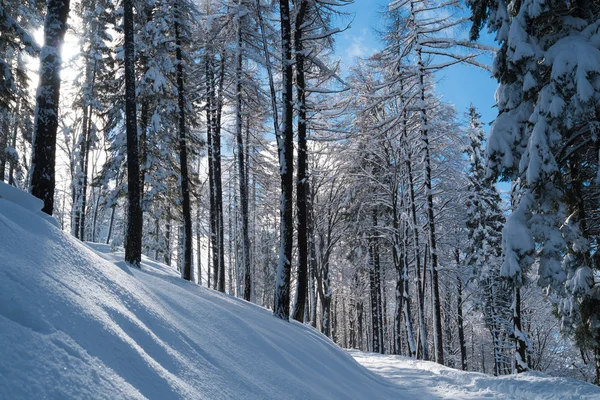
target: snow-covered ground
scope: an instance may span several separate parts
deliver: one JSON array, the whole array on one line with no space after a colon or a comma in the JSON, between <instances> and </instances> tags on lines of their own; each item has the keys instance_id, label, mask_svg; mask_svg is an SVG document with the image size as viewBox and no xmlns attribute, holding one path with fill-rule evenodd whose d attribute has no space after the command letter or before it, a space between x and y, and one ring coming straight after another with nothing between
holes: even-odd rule
<instances>
[{"instance_id":1,"label":"snow-covered ground","mask_svg":"<svg viewBox=\"0 0 600 400\"><path fill-rule=\"evenodd\" d=\"M328 339L310 328L294 322L288 323L274 318L270 311L229 296L184 281L169 267L144 258L141 271L125 266L121 253L111 253L107 245L85 245L59 229L51 219L40 214L41 202L0 182L0 399L236 399L347 399L496 398L571 398L600 399L600 389L581 382L533 375L497 379L485 375L459 372L433 364L356 352L350 352L366 369Z\"/></svg>"},{"instance_id":2,"label":"snow-covered ground","mask_svg":"<svg viewBox=\"0 0 600 400\"><path fill-rule=\"evenodd\" d=\"M107 246L95 245L102 257L89 247L63 232L38 214L42 204L0 182L0 399L133 399L137 398L166 399L376 399L399 398L396 387L361 366L324 336L305 326L276 319L268 310L182 280L175 272L162 265L145 259L141 271L129 268L122 261L122 254L110 254Z\"/></svg>"},{"instance_id":3,"label":"snow-covered ground","mask_svg":"<svg viewBox=\"0 0 600 400\"><path fill-rule=\"evenodd\" d=\"M406 357L385 355L355 351L348 351L356 360L367 368L397 384L407 398L424 400L435 399L486 399L535 400L600 400L600 388L578 380L552 377L538 372L531 372L523 374L498 377L480 373L461 371L443 366L433 362L415 360Z\"/></svg>"}]
</instances>

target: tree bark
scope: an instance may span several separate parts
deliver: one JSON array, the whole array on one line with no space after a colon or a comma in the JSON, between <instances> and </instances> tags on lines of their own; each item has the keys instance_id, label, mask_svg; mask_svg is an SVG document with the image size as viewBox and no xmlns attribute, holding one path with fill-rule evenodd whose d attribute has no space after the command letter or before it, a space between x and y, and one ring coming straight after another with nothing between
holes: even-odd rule
<instances>
[{"instance_id":1,"label":"tree bark","mask_svg":"<svg viewBox=\"0 0 600 400\"><path fill-rule=\"evenodd\" d=\"M280 0L280 13L282 48L282 83L283 89L282 93L283 115L282 128L276 133L277 137L281 183L280 222L280 246L276 280L276 287L274 307L274 315L285 320L289 320L291 263L293 242L293 209L292 205L293 183L293 103L292 82L293 78L292 59L292 45L289 0Z\"/></svg>"},{"instance_id":2,"label":"tree bark","mask_svg":"<svg viewBox=\"0 0 600 400\"><path fill-rule=\"evenodd\" d=\"M125 261L134 266L140 267L142 248L142 231L143 225L141 203L139 156L136 116L135 59L134 27L133 20L133 0L123 0L124 18L124 32L125 36L124 47L125 81L125 93L127 152L128 194L128 212L125 251Z\"/></svg>"},{"instance_id":3,"label":"tree bark","mask_svg":"<svg viewBox=\"0 0 600 400\"><path fill-rule=\"evenodd\" d=\"M298 255L296 296L293 314L293 318L300 322L304 321L307 290L308 260L307 204L308 182L307 160L308 156L307 141L307 113L306 104L304 60L304 49L302 41L303 27L307 5L307 0L300 0L297 4L294 41L295 45L296 69L296 79L298 114L297 126L298 142L298 155L296 187L297 191L297 247Z\"/></svg>"},{"instance_id":4,"label":"tree bark","mask_svg":"<svg viewBox=\"0 0 600 400\"><path fill-rule=\"evenodd\" d=\"M60 54L66 31L70 0L48 0L46 17L44 27L44 46L41 52L40 63L39 84L36 96L36 104L32 150L32 166L30 191L34 196L43 200L44 204L42 211L52 216L54 207L56 145L58 122L61 81L60 74L62 63Z\"/></svg>"},{"instance_id":5,"label":"tree bark","mask_svg":"<svg viewBox=\"0 0 600 400\"><path fill-rule=\"evenodd\" d=\"M242 124L243 124L242 111L242 90L243 56L242 52L243 42L242 32L244 19L245 19L239 10L240 16L238 19L237 36L236 73L236 130L239 184L240 200L242 246L241 257L242 265L244 272L244 289L243 296L246 301L250 301L252 280L251 279L250 249L248 203L248 188L246 172L246 163L243 139ZM241 0L238 3L240 8L242 4Z\"/></svg>"},{"instance_id":6,"label":"tree bark","mask_svg":"<svg viewBox=\"0 0 600 400\"><path fill-rule=\"evenodd\" d=\"M460 348L461 358L461 369L464 371L468 370L467 365L466 345L464 333L463 304L463 291L462 280L460 276L457 279L457 316L458 332ZM458 263L459 256L458 250L456 250L457 255L456 256Z\"/></svg>"},{"instance_id":7,"label":"tree bark","mask_svg":"<svg viewBox=\"0 0 600 400\"><path fill-rule=\"evenodd\" d=\"M440 364L444 364L443 340L441 314L441 306L439 290L438 262L436 236L433 204L432 181L431 162L428 123L428 118L425 106L425 65L423 61L420 49L417 52L421 103L424 107L420 110L421 120L421 137L423 144L425 171L426 208L428 225L431 265L433 301L433 308L432 313L433 317L434 335L435 361Z\"/></svg>"},{"instance_id":8,"label":"tree bark","mask_svg":"<svg viewBox=\"0 0 600 400\"><path fill-rule=\"evenodd\" d=\"M182 278L189 281L192 279L192 225L189 186L186 135L185 114L186 106L184 76L183 63L182 44L179 23L176 17L174 24L176 47L176 58L177 62L176 77L178 93L178 119L180 164L181 178L182 206L182 212L184 224L183 259ZM180 5L178 0L175 9L175 13L182 12L179 10Z\"/></svg>"}]
</instances>

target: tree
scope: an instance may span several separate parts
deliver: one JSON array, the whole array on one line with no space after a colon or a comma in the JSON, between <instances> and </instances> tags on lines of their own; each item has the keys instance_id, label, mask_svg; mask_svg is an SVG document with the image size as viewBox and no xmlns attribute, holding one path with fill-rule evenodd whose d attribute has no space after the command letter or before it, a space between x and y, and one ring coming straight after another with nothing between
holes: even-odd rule
<instances>
[{"instance_id":1,"label":"tree","mask_svg":"<svg viewBox=\"0 0 600 400\"><path fill-rule=\"evenodd\" d=\"M279 159L279 170L281 181L280 220L280 246L276 280L276 287L274 309L274 315L287 321L289 317L290 295L290 285L293 239L293 134L293 77L292 36L289 0L280 0L281 46L282 53L281 64L281 74L283 91L281 95L282 111L281 127L276 131Z\"/></svg>"},{"instance_id":2,"label":"tree","mask_svg":"<svg viewBox=\"0 0 600 400\"><path fill-rule=\"evenodd\" d=\"M70 0L48 0L44 28L44 45L40 54L40 78L36 96L36 103L34 125L32 165L30 192L45 202L42 211L52 216L54 209L56 143L59 121L58 117L61 81L60 74L62 61L61 56L61 50L67 28L67 22Z\"/></svg>"},{"instance_id":3,"label":"tree","mask_svg":"<svg viewBox=\"0 0 600 400\"><path fill-rule=\"evenodd\" d=\"M182 18L182 0L178 0L173 7L174 19L174 27L176 51L176 76L178 99L178 123L179 149L181 181L182 208L184 224L184 233L183 248L184 258L182 272L182 278L188 281L192 279L192 228L189 181L186 136L186 112L187 104L185 94L184 71L184 60L182 46L182 36L180 24L180 18Z\"/></svg>"},{"instance_id":4,"label":"tree","mask_svg":"<svg viewBox=\"0 0 600 400\"><path fill-rule=\"evenodd\" d=\"M485 167L486 161L483 146L484 134L480 120L480 115L472 104L468 110L469 126L467 133L469 142L465 150L470 162L469 167L469 181L466 205L467 213L468 244L464 264L467 269L467 275L475 284L479 300L481 304L486 324L492 336L494 356L494 375L500 375L506 372L505 347L503 338L512 332L509 322L511 318L510 306L510 294L505 288L505 282L501 281L500 275L502 242L502 228L504 224L504 217L501 207L502 201L499 194L493 185L486 177Z\"/></svg>"},{"instance_id":5,"label":"tree","mask_svg":"<svg viewBox=\"0 0 600 400\"><path fill-rule=\"evenodd\" d=\"M128 206L126 240L125 247L125 261L134 266L140 266L142 251L142 231L143 225L141 201L139 155L136 107L136 91L134 27L133 22L133 0L123 0L124 18L124 46L125 90L125 109L127 144L127 182Z\"/></svg>"},{"instance_id":6,"label":"tree","mask_svg":"<svg viewBox=\"0 0 600 400\"><path fill-rule=\"evenodd\" d=\"M594 84L600 74L600 49L594 40L600 29L597 21L600 5L586 0L571 2L539 2L527 0L510 7L502 2L470 0L473 24L470 36L477 37L482 26L487 23L492 31L496 32L501 47L495 59L494 73L500 84L498 91L498 116L491 129L488 143L489 177L513 181L513 212L508 218L503 233L504 261L501 274L514 280L514 314L517 349L515 368L519 373L529 368L526 360L527 336L521 329L520 294L523 279L529 272L534 261L539 260L538 283L555 291L560 299L558 306L565 330L575 335L582 349L593 349L598 360L600 337L590 323L599 316L597 312L587 313L587 305L597 303L600 283L594 276L594 271L599 269L596 253L597 237L595 228L598 186L598 151L589 151L587 145L596 141L599 89Z\"/></svg>"}]
</instances>

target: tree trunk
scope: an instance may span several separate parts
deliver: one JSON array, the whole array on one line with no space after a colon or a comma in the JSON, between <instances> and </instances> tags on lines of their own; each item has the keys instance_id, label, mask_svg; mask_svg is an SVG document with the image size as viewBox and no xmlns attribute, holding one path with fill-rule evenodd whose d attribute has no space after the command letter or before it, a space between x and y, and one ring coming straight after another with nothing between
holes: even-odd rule
<instances>
[{"instance_id":1,"label":"tree trunk","mask_svg":"<svg viewBox=\"0 0 600 400\"><path fill-rule=\"evenodd\" d=\"M214 250L217 246L217 239L216 216L217 212L215 202L215 175L213 135L213 114L212 107L214 107L214 74L211 67L212 59L208 49L205 58L205 73L207 94L206 107L206 117L207 121L206 128L208 160L209 190L209 198L210 202L209 219L210 225L209 227L210 251L213 256L208 258L209 262L209 268L207 269L208 279L208 287L210 287L210 262L212 257L213 279L213 289L216 289L217 275L219 262L218 255Z\"/></svg>"},{"instance_id":2,"label":"tree trunk","mask_svg":"<svg viewBox=\"0 0 600 400\"><path fill-rule=\"evenodd\" d=\"M166 226L165 241L165 247L164 260L165 264L169 265L170 267L171 263L171 219L169 215L167 218Z\"/></svg>"},{"instance_id":3,"label":"tree trunk","mask_svg":"<svg viewBox=\"0 0 600 400\"><path fill-rule=\"evenodd\" d=\"M433 203L431 161L428 131L428 118L426 110L424 107L425 101L425 65L422 59L420 50L417 50L421 104L424 106L420 111L421 117L421 138L423 142L425 173L426 206L431 262L431 266L433 302L433 308L432 313L433 317L434 335L435 361L440 364L444 364L443 340L441 314L441 306L439 290L437 249Z\"/></svg>"},{"instance_id":4,"label":"tree trunk","mask_svg":"<svg viewBox=\"0 0 600 400\"><path fill-rule=\"evenodd\" d=\"M425 326L424 301L424 296L425 292L422 288L422 284L420 275L421 267L421 258L419 244L419 234L417 220L416 206L414 186L414 180L412 172L412 164L410 157L406 156L406 163L409 181L410 208L413 231L413 247L415 263L416 289L417 297L419 332L419 346L417 347L417 351L424 360L428 360L429 356L427 346L427 334Z\"/></svg>"},{"instance_id":5,"label":"tree trunk","mask_svg":"<svg viewBox=\"0 0 600 400\"><path fill-rule=\"evenodd\" d=\"M9 174L8 181L9 185L16 186L14 178L14 174L16 165L18 160L13 157L11 157L9 161ZM12 132L11 143L11 147L16 150L16 145L18 132L18 128L19 124L16 117L14 123ZM18 117L21 104L21 99L17 99L17 102L14 115ZM64 207L64 202L63 205Z\"/></svg>"},{"instance_id":6,"label":"tree trunk","mask_svg":"<svg viewBox=\"0 0 600 400\"><path fill-rule=\"evenodd\" d=\"M5 182L6 162L6 150L8 142L10 129L9 122L10 118L8 108L2 107L1 115L0 116L1 120L0 139L0 181Z\"/></svg>"},{"instance_id":7,"label":"tree trunk","mask_svg":"<svg viewBox=\"0 0 600 400\"><path fill-rule=\"evenodd\" d=\"M461 360L461 368L464 372L467 370L467 363L466 346L464 332L463 307L463 291L462 280L460 276L457 279L457 316L458 332L460 348ZM457 264L459 260L458 248L456 251Z\"/></svg>"},{"instance_id":8,"label":"tree trunk","mask_svg":"<svg viewBox=\"0 0 600 400\"><path fill-rule=\"evenodd\" d=\"M522 331L521 316L521 302L520 287L516 280L513 284L514 295L513 302L513 318L515 341L516 345L515 354L515 369L517 373L527 372L529 369L527 362L527 345L524 332Z\"/></svg>"},{"instance_id":9,"label":"tree trunk","mask_svg":"<svg viewBox=\"0 0 600 400\"><path fill-rule=\"evenodd\" d=\"M298 154L296 186L297 190L297 249L298 255L296 296L293 314L293 318L300 322L304 322L306 299L308 262L307 204L308 182L307 159L307 116L305 86L304 55L304 49L302 40L303 32L303 27L307 5L307 0L300 0L297 6L295 25L295 35L294 39L296 63L296 79L298 114L297 125L298 133Z\"/></svg>"},{"instance_id":10,"label":"tree trunk","mask_svg":"<svg viewBox=\"0 0 600 400\"><path fill-rule=\"evenodd\" d=\"M222 112L223 84L225 73L225 59L221 57L220 73L219 78L218 94L216 100L216 105L213 109L215 114L213 116L213 152L214 164L215 192L216 219L217 237L217 246L216 251L218 259L218 271L216 284L217 290L223 293L225 292L225 263L224 258L225 254L224 247L224 227L223 206L222 183L221 145L221 118Z\"/></svg>"},{"instance_id":11,"label":"tree trunk","mask_svg":"<svg viewBox=\"0 0 600 400\"><path fill-rule=\"evenodd\" d=\"M293 183L293 92L292 83L293 78L292 59L292 45L289 0L280 0L280 13L282 48L282 103L284 108L283 115L282 128L277 132L277 137L281 183L280 222L280 250L277 270L274 315L285 320L289 320L290 290L290 282L293 239L293 209L292 205Z\"/></svg>"},{"instance_id":12,"label":"tree trunk","mask_svg":"<svg viewBox=\"0 0 600 400\"><path fill-rule=\"evenodd\" d=\"M115 215L116 204L111 207L111 215L108 230L106 241L107 246L109 243L110 245L110 241L114 223L114 219Z\"/></svg>"},{"instance_id":13,"label":"tree trunk","mask_svg":"<svg viewBox=\"0 0 600 400\"><path fill-rule=\"evenodd\" d=\"M127 228L125 246L125 261L134 266L140 267L142 248L142 231L143 225L141 205L139 155L136 117L135 58L134 28L133 17L133 0L123 0L124 18L124 32L125 36L124 45L125 81L125 96L127 148L128 197L128 209Z\"/></svg>"},{"instance_id":14,"label":"tree trunk","mask_svg":"<svg viewBox=\"0 0 600 400\"><path fill-rule=\"evenodd\" d=\"M244 289L243 296L246 301L250 301L252 280L251 282L250 247L251 245L249 235L248 194L248 188L246 172L246 162L244 148L242 126L242 90L243 56L242 51L243 43L242 32L244 17L240 16L238 20L237 35L236 74L236 128L237 150L239 178L240 205L241 219L241 233L242 237L241 246L241 259L244 272ZM241 0L238 3L241 8Z\"/></svg>"},{"instance_id":15,"label":"tree trunk","mask_svg":"<svg viewBox=\"0 0 600 400\"><path fill-rule=\"evenodd\" d=\"M183 262L182 275L183 279L190 281L192 278L192 227L189 184L186 137L185 114L186 104L185 95L183 63L182 46L178 19L175 18L174 27L175 33L177 69L176 77L178 92L178 117L179 139L180 166L181 176L182 204L182 212L184 224L183 257ZM175 8L176 14L179 10L179 0Z\"/></svg>"},{"instance_id":16,"label":"tree trunk","mask_svg":"<svg viewBox=\"0 0 600 400\"><path fill-rule=\"evenodd\" d=\"M54 207L56 145L58 122L60 91L61 83L60 74L62 62L60 55L62 46L67 28L67 21L69 10L70 0L48 0L46 17L44 27L44 46L41 52L40 60L39 83L36 96L36 103L32 152L32 167L30 191L34 196L43 200L44 204L42 211L52 216Z\"/></svg>"}]
</instances>

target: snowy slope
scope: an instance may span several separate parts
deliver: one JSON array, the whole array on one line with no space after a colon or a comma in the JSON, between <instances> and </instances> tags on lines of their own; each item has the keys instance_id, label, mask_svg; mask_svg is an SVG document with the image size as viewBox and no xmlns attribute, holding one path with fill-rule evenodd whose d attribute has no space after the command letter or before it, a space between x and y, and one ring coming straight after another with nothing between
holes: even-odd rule
<instances>
[{"instance_id":1,"label":"snowy slope","mask_svg":"<svg viewBox=\"0 0 600 400\"><path fill-rule=\"evenodd\" d=\"M364 366L397 384L403 391L405 397L423 400L436 399L463 399L468 400L493 398L497 399L524 400L600 400L600 387L595 386L578 380L552 377L536 372L531 372L523 374L498 377L480 373L461 371L443 366L433 362L421 361L399 356L393 356L355 351L350 351L351 355Z\"/></svg>"},{"instance_id":2,"label":"snowy slope","mask_svg":"<svg viewBox=\"0 0 600 400\"><path fill-rule=\"evenodd\" d=\"M460 372L433 363L352 351L351 355L370 370L366 369L322 335L300 324L279 321L267 310L182 280L173 270L161 264L145 259L141 270L127 268L121 254L112 254L106 245L85 245L57 228L55 221L40 214L41 202L0 182L0 399L236 399L479 399L488 398L513 399L600 399L600 389L582 382L534 374L497 378L482 374Z\"/></svg>"},{"instance_id":3,"label":"snowy slope","mask_svg":"<svg viewBox=\"0 0 600 400\"><path fill-rule=\"evenodd\" d=\"M184 281L160 264L145 262L141 271L108 260L122 260L121 256L108 254L103 259L87 246L61 231L36 210L42 204L0 183L0 399L144 398L161 399L371 399L402 398L395 386L364 368L326 338L307 327L278 320L267 310Z\"/></svg>"}]
</instances>

